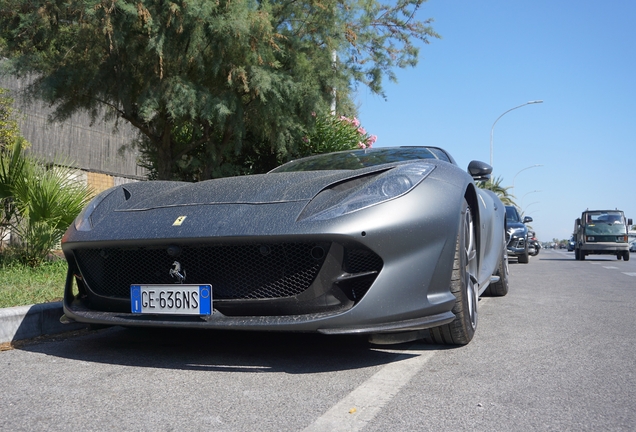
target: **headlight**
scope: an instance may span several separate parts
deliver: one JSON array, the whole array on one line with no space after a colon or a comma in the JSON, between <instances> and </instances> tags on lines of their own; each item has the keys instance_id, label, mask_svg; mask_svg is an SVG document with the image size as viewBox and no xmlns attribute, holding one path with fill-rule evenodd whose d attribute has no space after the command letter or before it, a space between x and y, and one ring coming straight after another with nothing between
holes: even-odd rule
<instances>
[{"instance_id":1,"label":"headlight","mask_svg":"<svg viewBox=\"0 0 636 432\"><path fill-rule=\"evenodd\" d=\"M80 213L76 218L74 222L75 227L77 231L89 231L93 228L91 220L91 216L95 210L99 205L115 188L111 188L97 195Z\"/></svg>"},{"instance_id":2,"label":"headlight","mask_svg":"<svg viewBox=\"0 0 636 432\"><path fill-rule=\"evenodd\" d=\"M526 231L522 228L517 228L512 227L508 228L508 234L512 237L523 237L524 235L524 231Z\"/></svg>"},{"instance_id":3,"label":"headlight","mask_svg":"<svg viewBox=\"0 0 636 432\"><path fill-rule=\"evenodd\" d=\"M434 170L435 166L427 163L416 162L398 166L374 177L353 188L347 188L341 192L337 191L337 187L323 191L307 207L300 219L319 220L326 220L354 212L398 197L407 193L420 183ZM350 183L354 184L357 180L353 179Z\"/></svg>"}]
</instances>

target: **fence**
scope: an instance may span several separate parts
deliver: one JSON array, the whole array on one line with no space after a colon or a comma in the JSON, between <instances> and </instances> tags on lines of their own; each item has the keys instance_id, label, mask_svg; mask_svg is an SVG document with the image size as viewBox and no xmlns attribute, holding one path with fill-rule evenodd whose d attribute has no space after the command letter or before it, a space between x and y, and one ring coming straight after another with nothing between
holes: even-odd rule
<instances>
[{"instance_id":1,"label":"fence","mask_svg":"<svg viewBox=\"0 0 636 432\"><path fill-rule=\"evenodd\" d=\"M147 171L137 165L137 153L128 146L137 136L136 130L126 123L121 121L117 126L114 122L106 122L99 118L92 124L88 113L78 113L63 123L47 121L54 109L39 102L26 105L20 97L20 92L27 81L6 77L0 77L0 87L9 89L16 102L15 108L22 114L19 123L23 135L31 144L30 152L51 163L60 161L86 172L88 185L99 191L117 184L146 179Z\"/></svg>"}]
</instances>

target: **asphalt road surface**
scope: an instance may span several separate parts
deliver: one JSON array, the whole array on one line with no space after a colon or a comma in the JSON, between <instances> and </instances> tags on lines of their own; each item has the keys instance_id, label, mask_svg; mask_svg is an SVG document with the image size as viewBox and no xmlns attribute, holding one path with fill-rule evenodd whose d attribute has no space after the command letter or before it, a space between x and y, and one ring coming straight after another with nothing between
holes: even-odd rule
<instances>
[{"instance_id":1,"label":"asphalt road surface","mask_svg":"<svg viewBox=\"0 0 636 432\"><path fill-rule=\"evenodd\" d=\"M0 430L107 431L400 431L636 431L636 375L633 368L636 351L636 254L629 263L608 257L589 257L584 261L575 261L571 252L544 250L528 264L511 264L510 294L502 298L482 298L480 304L477 337L466 347L450 348L419 343L380 347L369 345L364 338L296 334L128 330L118 327L33 341L0 353Z\"/></svg>"}]
</instances>

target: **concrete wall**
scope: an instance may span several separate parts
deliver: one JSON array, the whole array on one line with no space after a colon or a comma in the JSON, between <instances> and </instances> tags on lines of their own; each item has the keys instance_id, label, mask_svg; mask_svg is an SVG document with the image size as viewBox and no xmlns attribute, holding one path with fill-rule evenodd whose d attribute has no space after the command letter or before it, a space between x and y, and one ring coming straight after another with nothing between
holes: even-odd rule
<instances>
[{"instance_id":1,"label":"concrete wall","mask_svg":"<svg viewBox=\"0 0 636 432\"><path fill-rule=\"evenodd\" d=\"M91 174L87 178L88 184L100 190L108 184L113 185L132 180L144 180L148 173L137 165L137 154L127 146L138 136L136 130L123 121L117 125L113 122L108 123L98 118L92 125L89 114L79 113L62 123L48 121L53 109L41 103L26 104L20 97L20 92L27 82L0 75L0 87L9 89L16 102L15 107L22 115L19 122L23 136L31 143L30 152L51 163L60 162Z\"/></svg>"}]
</instances>

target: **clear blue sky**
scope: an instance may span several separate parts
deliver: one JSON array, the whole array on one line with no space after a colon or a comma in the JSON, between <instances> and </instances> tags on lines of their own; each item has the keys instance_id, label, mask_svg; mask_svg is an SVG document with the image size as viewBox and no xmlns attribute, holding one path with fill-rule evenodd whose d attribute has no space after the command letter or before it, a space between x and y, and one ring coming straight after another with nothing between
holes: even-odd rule
<instances>
[{"instance_id":1,"label":"clear blue sky","mask_svg":"<svg viewBox=\"0 0 636 432\"><path fill-rule=\"evenodd\" d=\"M368 132L378 136L376 147L399 145L434 145L446 149L464 169L473 158L489 162L491 128L496 119L507 110L531 100L544 100L542 104L527 105L506 114L495 124L493 143L494 177L502 176L504 186L513 186L517 202L534 221L532 225L541 241L569 238L576 218L587 208L624 210L627 217L636 218L636 0L537 0L533 1L489 0L429 0L418 13L419 19L434 18L433 28L443 37L421 47L418 67L398 71L398 83L385 85L387 101L360 88L357 96L360 120Z\"/></svg>"}]
</instances>

